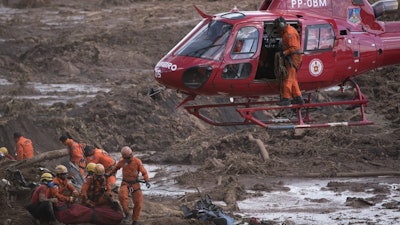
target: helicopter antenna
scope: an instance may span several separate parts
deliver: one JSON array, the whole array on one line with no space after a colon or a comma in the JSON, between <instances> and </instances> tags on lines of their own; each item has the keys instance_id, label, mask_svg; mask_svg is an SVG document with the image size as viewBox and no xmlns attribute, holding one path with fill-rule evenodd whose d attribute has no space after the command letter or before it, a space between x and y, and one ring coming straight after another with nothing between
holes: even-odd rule
<instances>
[{"instance_id":1,"label":"helicopter antenna","mask_svg":"<svg viewBox=\"0 0 400 225\"><path fill-rule=\"evenodd\" d=\"M213 18L211 17L213 16L206 14L195 5L192 6L196 9L196 11L202 16L200 17L211 19L209 18Z\"/></svg>"}]
</instances>

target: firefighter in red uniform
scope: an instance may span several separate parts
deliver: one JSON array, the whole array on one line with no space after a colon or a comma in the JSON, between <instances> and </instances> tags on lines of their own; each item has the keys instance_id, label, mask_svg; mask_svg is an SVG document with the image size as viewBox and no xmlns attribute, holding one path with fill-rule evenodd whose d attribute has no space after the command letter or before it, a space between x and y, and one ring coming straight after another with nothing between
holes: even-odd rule
<instances>
[{"instance_id":1,"label":"firefighter in red uniform","mask_svg":"<svg viewBox=\"0 0 400 225\"><path fill-rule=\"evenodd\" d=\"M81 203L90 207L98 206L108 204L106 205L110 205L112 201L111 189L110 185L107 181L106 177L104 176L105 172L105 167L101 164L97 164L94 168L94 174L87 177L85 182L82 186L81 193Z\"/></svg>"},{"instance_id":2,"label":"firefighter in red uniform","mask_svg":"<svg viewBox=\"0 0 400 225\"><path fill-rule=\"evenodd\" d=\"M59 165L55 167L56 176L53 180L57 190L54 194L57 198L59 201L67 203L74 203L76 199L79 195L78 191L75 188L69 181L67 178L68 172L67 168L63 165Z\"/></svg>"},{"instance_id":3,"label":"firefighter in red uniform","mask_svg":"<svg viewBox=\"0 0 400 225\"><path fill-rule=\"evenodd\" d=\"M82 177L84 177L86 164L84 156L83 149L82 145L76 142L71 138L66 135L62 135L59 139L67 148L70 156L70 160L79 170Z\"/></svg>"},{"instance_id":4,"label":"firefighter in red uniform","mask_svg":"<svg viewBox=\"0 0 400 225\"><path fill-rule=\"evenodd\" d=\"M101 164L104 166L106 175L107 174L111 174L110 173L113 169L116 163L114 159L105 151L101 149L95 148L93 146L87 145L84 149L84 154L86 157L86 161L89 163ZM108 176L107 181L111 186L113 189L116 183L116 179L115 175L112 175Z\"/></svg>"},{"instance_id":5,"label":"firefighter in red uniform","mask_svg":"<svg viewBox=\"0 0 400 225\"><path fill-rule=\"evenodd\" d=\"M292 26L286 23L286 21L283 17L279 17L274 21L277 28L279 34L282 38L282 50L281 55L286 58L285 64L288 74L287 78L283 80L282 91L282 98L278 105L287 106L291 104L291 98L293 98L295 104L305 104L298 84L297 77L297 70L301 67L302 56L300 52L301 47L299 34L296 29Z\"/></svg>"},{"instance_id":6,"label":"firefighter in red uniform","mask_svg":"<svg viewBox=\"0 0 400 225\"><path fill-rule=\"evenodd\" d=\"M133 209L132 220L132 225L138 225L143 203L143 196L142 192L140 188L139 173L143 176L147 188L150 188L149 178L148 174L141 161L141 160L133 156L131 148L126 146L121 149L121 153L122 159L119 160L115 167L111 172L111 174L115 174L122 167L122 179L118 197L125 215L125 219L129 219L129 210L128 206L129 194L130 192L132 195L132 200L134 205Z\"/></svg>"},{"instance_id":7,"label":"firefighter in red uniform","mask_svg":"<svg viewBox=\"0 0 400 225\"><path fill-rule=\"evenodd\" d=\"M33 145L31 140L26 138L20 133L16 132L13 136L16 143L16 148L17 160L29 159L34 157L34 150Z\"/></svg>"}]
</instances>

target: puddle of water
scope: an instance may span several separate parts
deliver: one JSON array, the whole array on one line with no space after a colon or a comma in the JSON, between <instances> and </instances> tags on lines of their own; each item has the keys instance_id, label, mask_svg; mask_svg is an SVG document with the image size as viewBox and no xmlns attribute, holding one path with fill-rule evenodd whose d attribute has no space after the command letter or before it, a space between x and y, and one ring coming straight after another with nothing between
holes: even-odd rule
<instances>
[{"instance_id":1,"label":"puddle of water","mask_svg":"<svg viewBox=\"0 0 400 225\"><path fill-rule=\"evenodd\" d=\"M400 202L400 187L397 177L380 177L364 178L315 179L268 178L268 183L274 184L283 182L284 186L290 189L289 191L283 191L261 192L262 196L243 200L237 202L240 210L232 213L246 218L255 217L261 220L272 221L276 222L280 224L286 220L291 220L297 225L334 225L343 224L363 225L367 224L382 225L389 225L400 224L400 216L399 209L388 209L383 206L384 203L391 202ZM183 188L174 181L174 177L188 171L196 171L199 167L190 165L166 165L144 164L148 172L152 186L148 189L142 184L142 190L146 196L179 197L183 196L187 193L197 193L196 189ZM378 184L383 187L388 187L390 191L386 199L372 206L368 206L364 208L356 208L346 205L346 198L358 198L365 199L376 196L372 193L373 189L367 192L354 192L350 191L336 192L327 189L328 182L338 182L371 183ZM120 153L111 153L110 155L117 161L120 157ZM221 207L226 206L225 202L213 201L213 203ZM117 174L117 184L119 185L121 181L121 169ZM255 192L251 190L247 190L248 193ZM141 154L134 154L140 158ZM240 221L235 222L242 224Z\"/></svg>"},{"instance_id":2,"label":"puddle of water","mask_svg":"<svg viewBox=\"0 0 400 225\"><path fill-rule=\"evenodd\" d=\"M29 82L25 85L39 92L41 94L35 95L25 95L13 96L13 98L20 99L27 99L36 101L39 104L49 106L53 105L55 103L66 103L69 101L74 100L77 105L82 105L90 100L90 99L95 97L97 93L102 92L108 92L112 89L93 85L81 84L45 84L37 82ZM3 86L14 85L6 79L0 78L0 86Z\"/></svg>"},{"instance_id":3,"label":"puddle of water","mask_svg":"<svg viewBox=\"0 0 400 225\"><path fill-rule=\"evenodd\" d=\"M379 185L392 187L396 185L396 179L380 178L367 178L363 179L333 179L327 180L319 179L285 180L286 187L290 188L289 192L279 191L265 193L260 197L247 199L237 203L240 210L239 215L246 217L254 217L266 220L271 220L281 222L288 219L293 221L297 224L318 225L322 224L326 225L349 224L365 224L369 221L375 225L381 224L383 225L400 223L400 216L397 209L387 209L382 206L385 202L400 201L399 191L392 188L391 193L384 201L373 206L362 208L355 208L350 206L346 206L346 200L348 197L353 198L360 198L364 199L375 196L375 194L348 191L340 192L335 192L324 189L330 181L347 182L356 182L360 183L367 182L376 182L383 181Z\"/></svg>"}]
</instances>

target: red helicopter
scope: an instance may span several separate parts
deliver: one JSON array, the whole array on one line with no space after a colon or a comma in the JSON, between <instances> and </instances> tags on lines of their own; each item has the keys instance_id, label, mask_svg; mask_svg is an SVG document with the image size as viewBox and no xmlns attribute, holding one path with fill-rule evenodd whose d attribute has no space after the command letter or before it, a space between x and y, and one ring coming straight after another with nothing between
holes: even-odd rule
<instances>
[{"instance_id":1,"label":"red helicopter","mask_svg":"<svg viewBox=\"0 0 400 225\"><path fill-rule=\"evenodd\" d=\"M286 129L368 125L373 123L366 119L364 111L367 101L359 87L351 78L377 68L400 63L400 21L383 22L378 20L385 12L396 12L398 5L397 0L381 0L371 5L367 0L264 0L257 11L240 11L235 7L231 11L209 16L194 5L203 20L155 65L155 79L167 88L175 89L188 96L177 106L179 107L193 100L198 96L222 96L236 100L227 103L184 106L187 111L202 120L213 125L224 126L256 124L269 129ZM287 106L277 106L278 100L265 100L264 96L280 95L281 80L277 74L276 64L278 60L275 56L280 48L281 40L273 21L282 16L292 26L298 30L301 39L302 63L297 72L299 85L302 92L307 93L304 104L294 104ZM319 123L309 116L316 108L324 108L330 106L355 106L360 109L360 115L357 121ZM312 102L311 93L317 90L323 90L334 86L342 89L351 86L354 93L353 98L346 100ZM220 121L209 119L207 110L219 109L232 106L239 114L241 119L237 121ZM281 117L272 113L284 111L294 113L291 117Z\"/></svg>"}]
</instances>

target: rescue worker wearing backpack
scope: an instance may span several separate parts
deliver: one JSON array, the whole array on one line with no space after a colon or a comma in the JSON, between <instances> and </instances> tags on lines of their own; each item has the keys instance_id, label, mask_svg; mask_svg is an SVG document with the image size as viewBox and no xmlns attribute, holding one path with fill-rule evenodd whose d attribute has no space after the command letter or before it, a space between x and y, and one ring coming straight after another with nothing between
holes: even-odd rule
<instances>
[{"instance_id":1,"label":"rescue worker wearing backpack","mask_svg":"<svg viewBox=\"0 0 400 225\"><path fill-rule=\"evenodd\" d=\"M75 188L69 181L67 178L68 176L68 172L67 168L63 165L57 165L55 169L56 175L56 176L53 180L57 190L55 193L56 196L59 201L67 203L74 203L76 199L79 195L78 191Z\"/></svg>"},{"instance_id":2,"label":"rescue worker wearing backpack","mask_svg":"<svg viewBox=\"0 0 400 225\"><path fill-rule=\"evenodd\" d=\"M85 183L82 185L81 194L81 203L87 206L92 207L103 205L111 205L112 201L111 188L105 176L104 177L105 171L105 167L101 164L96 164L94 168L94 174L91 176L87 176Z\"/></svg>"},{"instance_id":3,"label":"rescue worker wearing backpack","mask_svg":"<svg viewBox=\"0 0 400 225\"><path fill-rule=\"evenodd\" d=\"M51 224L56 224L58 223L54 214L53 203L57 203L58 199L52 196L52 191L50 190L54 188L53 176L49 173L42 173L40 180L40 186L37 187L32 195L30 203L26 208L35 219L39 220L39 222L48 222Z\"/></svg>"},{"instance_id":4,"label":"rescue worker wearing backpack","mask_svg":"<svg viewBox=\"0 0 400 225\"><path fill-rule=\"evenodd\" d=\"M143 203L143 194L141 190L140 182L139 177L139 172L142 175L147 188L150 188L149 176L140 159L133 156L131 148L126 146L121 149L121 153L122 159L119 160L115 167L111 172L113 176L118 170L122 168L122 179L118 195L119 200L125 215L124 221L129 219L129 210L128 206L129 196L130 192L132 195L133 206L132 221L132 225L138 225Z\"/></svg>"},{"instance_id":5,"label":"rescue worker wearing backpack","mask_svg":"<svg viewBox=\"0 0 400 225\"><path fill-rule=\"evenodd\" d=\"M110 174L116 163L114 159L105 151L101 149L93 147L94 146L87 145L84 149L84 154L88 163L102 164L105 168L105 172L107 175ZM116 183L116 179L115 175L109 175L107 178L108 183L110 184L113 189Z\"/></svg>"}]
</instances>

